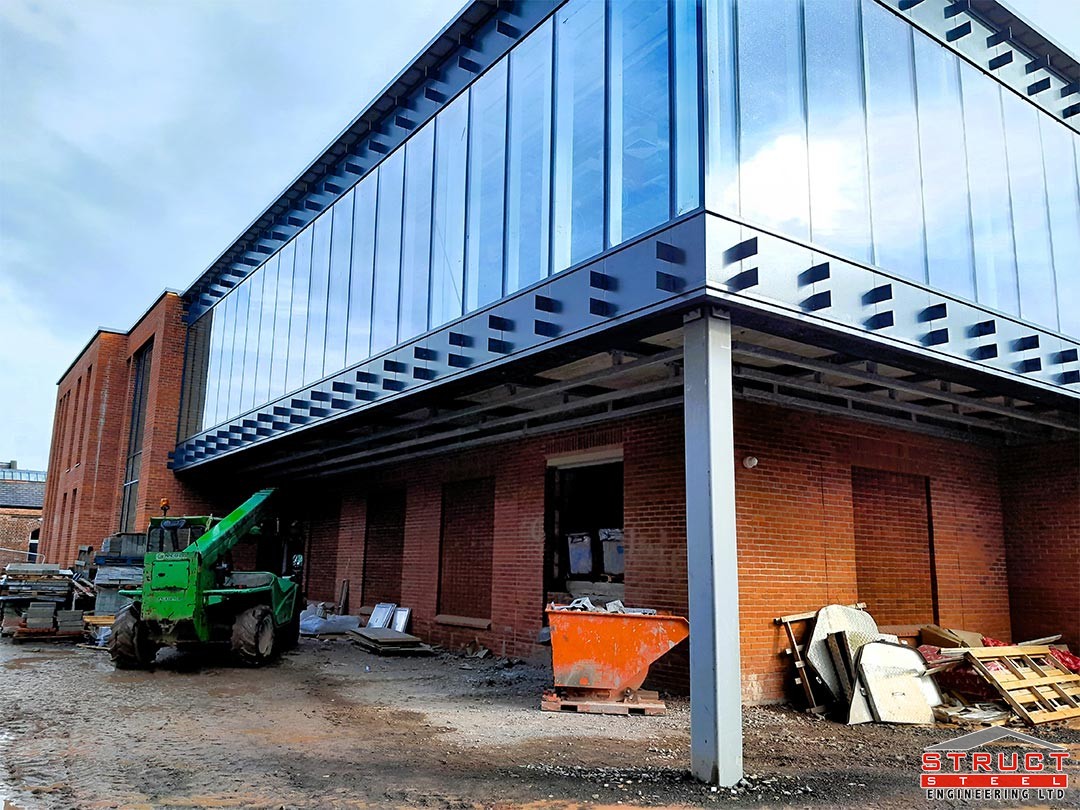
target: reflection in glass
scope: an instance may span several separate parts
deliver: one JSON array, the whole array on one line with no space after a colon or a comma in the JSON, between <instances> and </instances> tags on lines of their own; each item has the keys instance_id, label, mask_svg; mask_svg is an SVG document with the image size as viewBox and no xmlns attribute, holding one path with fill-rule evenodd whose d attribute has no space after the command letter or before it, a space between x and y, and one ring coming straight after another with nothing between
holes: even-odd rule
<instances>
[{"instance_id":1,"label":"reflection in glass","mask_svg":"<svg viewBox=\"0 0 1080 810\"><path fill-rule=\"evenodd\" d=\"M251 407L255 407L268 401L270 397L270 374L273 355L273 340L276 312L280 252L269 259L260 271L264 278L264 285L262 290L259 335L256 346L256 373Z\"/></svg>"},{"instance_id":2,"label":"reflection in glass","mask_svg":"<svg viewBox=\"0 0 1080 810\"><path fill-rule=\"evenodd\" d=\"M699 127L700 123L698 94L699 76L698 45L698 0L673 0L672 9L673 30L674 74L675 153L676 213L682 214L692 210L700 205L700 184L701 180L699 143L700 139Z\"/></svg>"},{"instance_id":3,"label":"reflection in glass","mask_svg":"<svg viewBox=\"0 0 1080 810\"><path fill-rule=\"evenodd\" d=\"M603 250L604 201L604 76L605 4L598 2L575 2L562 7L556 14L556 94L553 268L558 272Z\"/></svg>"},{"instance_id":4,"label":"reflection in glass","mask_svg":"<svg viewBox=\"0 0 1080 810\"><path fill-rule=\"evenodd\" d=\"M220 384L224 326L224 305L220 303L204 316L203 319L210 318L211 328L210 347L207 370L207 379L202 427L205 430L217 424L218 389Z\"/></svg>"},{"instance_id":5,"label":"reflection in glass","mask_svg":"<svg viewBox=\"0 0 1080 810\"><path fill-rule=\"evenodd\" d=\"M397 343L397 324L401 260L401 237L405 151L400 149L387 158L379 167L376 237L375 272L373 292L371 353L375 354Z\"/></svg>"},{"instance_id":6,"label":"reflection in glass","mask_svg":"<svg viewBox=\"0 0 1080 810\"><path fill-rule=\"evenodd\" d=\"M805 25L809 163L812 240L863 262L872 261L865 115L858 0L807 0L805 6Z\"/></svg>"},{"instance_id":7,"label":"reflection in glass","mask_svg":"<svg viewBox=\"0 0 1080 810\"><path fill-rule=\"evenodd\" d=\"M332 220L330 212L326 212L313 222L313 240L311 256L310 286L308 296L308 323L306 337L306 347L304 377L304 385L313 382L323 377L326 327L327 302Z\"/></svg>"},{"instance_id":8,"label":"reflection in glass","mask_svg":"<svg viewBox=\"0 0 1080 810\"><path fill-rule=\"evenodd\" d=\"M287 367L286 392L293 392L303 385L305 377L305 352L308 317L308 293L310 281L312 234L313 227L309 225L296 237L293 281L291 322Z\"/></svg>"},{"instance_id":9,"label":"reflection in glass","mask_svg":"<svg viewBox=\"0 0 1080 810\"><path fill-rule=\"evenodd\" d=\"M871 208L873 215L874 260L877 265L920 282L926 282L925 243L919 178L920 172L918 129L916 119L911 26L871 0L863 0L864 53L866 61Z\"/></svg>"},{"instance_id":10,"label":"reflection in glass","mask_svg":"<svg viewBox=\"0 0 1080 810\"><path fill-rule=\"evenodd\" d=\"M342 370L345 366L346 342L350 281L350 268L352 247L353 203L354 192L351 190L333 205L332 214L333 219L330 249L330 267L327 300L325 352L323 375Z\"/></svg>"},{"instance_id":11,"label":"reflection in glass","mask_svg":"<svg viewBox=\"0 0 1080 810\"><path fill-rule=\"evenodd\" d=\"M926 36L915 37L915 67L917 86L921 164L929 283L936 288L975 300L971 221L969 215L968 184L964 150L964 130L960 99L959 58Z\"/></svg>"},{"instance_id":12,"label":"reflection in glass","mask_svg":"<svg viewBox=\"0 0 1080 810\"><path fill-rule=\"evenodd\" d=\"M609 244L615 245L666 221L670 210L670 122L668 20L668 0L624 0L611 6L611 57L609 97L610 180Z\"/></svg>"},{"instance_id":13,"label":"reflection in glass","mask_svg":"<svg viewBox=\"0 0 1080 810\"><path fill-rule=\"evenodd\" d=\"M973 67L961 63L961 80L967 164L970 193L977 296L979 301L990 307L1015 315L1019 314L1016 256L1013 238L1005 141L1001 107L1000 86L995 82L989 81Z\"/></svg>"},{"instance_id":14,"label":"reflection in glass","mask_svg":"<svg viewBox=\"0 0 1080 810\"><path fill-rule=\"evenodd\" d=\"M253 273L245 283L249 288L248 321L244 353L244 371L241 386L241 393L239 411L244 413L254 407L259 339L261 334L262 296L267 274L264 266L261 272Z\"/></svg>"},{"instance_id":15,"label":"reflection in glass","mask_svg":"<svg viewBox=\"0 0 1080 810\"><path fill-rule=\"evenodd\" d=\"M514 292L546 276L549 264L551 127L552 107L552 25L550 19L510 53L510 68L506 252L506 292Z\"/></svg>"},{"instance_id":16,"label":"reflection in glass","mask_svg":"<svg viewBox=\"0 0 1080 810\"><path fill-rule=\"evenodd\" d=\"M461 316L463 312L466 167L466 146L468 139L468 94L463 94L439 114L436 121L436 145L434 206L432 218L432 248L430 326L434 328Z\"/></svg>"},{"instance_id":17,"label":"reflection in glass","mask_svg":"<svg viewBox=\"0 0 1080 810\"><path fill-rule=\"evenodd\" d=\"M354 189L351 272L349 294L346 367L369 357L370 351L371 316L375 242L376 202L378 175L377 171L364 178Z\"/></svg>"},{"instance_id":18,"label":"reflection in glass","mask_svg":"<svg viewBox=\"0 0 1080 810\"><path fill-rule=\"evenodd\" d=\"M507 62L503 59L475 83L470 90L470 123L466 265L466 310L471 311L502 296L503 232L506 138L506 96Z\"/></svg>"},{"instance_id":19,"label":"reflection in glass","mask_svg":"<svg viewBox=\"0 0 1080 810\"><path fill-rule=\"evenodd\" d=\"M407 143L404 200L404 216L401 279L400 310L398 330L399 340L421 334L427 330L430 273L432 193L435 124L430 122Z\"/></svg>"},{"instance_id":20,"label":"reflection in glass","mask_svg":"<svg viewBox=\"0 0 1080 810\"><path fill-rule=\"evenodd\" d=\"M1021 317L1056 330L1058 325L1056 297L1051 252L1046 190L1039 144L1038 110L1010 92L1002 93L1014 228L1017 256Z\"/></svg>"},{"instance_id":21,"label":"reflection in glass","mask_svg":"<svg viewBox=\"0 0 1080 810\"><path fill-rule=\"evenodd\" d=\"M1058 302L1060 311L1060 330L1068 335L1080 336L1080 195L1080 186L1073 149L1073 138L1063 127L1044 116L1039 116L1047 186L1047 195Z\"/></svg>"},{"instance_id":22,"label":"reflection in glass","mask_svg":"<svg viewBox=\"0 0 1080 810\"><path fill-rule=\"evenodd\" d=\"M233 339L230 344L232 357L229 378L229 391L224 418L229 418L239 413L241 409L249 305L251 284L250 275L229 297L235 299Z\"/></svg>"},{"instance_id":23,"label":"reflection in glass","mask_svg":"<svg viewBox=\"0 0 1080 810\"><path fill-rule=\"evenodd\" d=\"M275 309L274 326L273 353L270 376L270 399L276 399L286 393L286 374L289 354L290 338L290 325L292 305L293 271L295 252L295 243L290 242L283 247L279 254L279 279L277 301Z\"/></svg>"}]
</instances>

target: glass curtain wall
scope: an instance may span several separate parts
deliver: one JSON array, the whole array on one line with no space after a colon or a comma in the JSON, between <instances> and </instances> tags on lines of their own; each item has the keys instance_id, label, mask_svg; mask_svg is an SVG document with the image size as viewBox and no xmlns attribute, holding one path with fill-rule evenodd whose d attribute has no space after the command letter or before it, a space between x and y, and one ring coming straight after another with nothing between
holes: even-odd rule
<instances>
[{"instance_id":1,"label":"glass curtain wall","mask_svg":"<svg viewBox=\"0 0 1080 810\"><path fill-rule=\"evenodd\" d=\"M1066 303L1080 298L1080 184L1077 175L1080 136L873 0L704 0L707 91L706 204L711 210L726 213L956 295L1071 335L1080 335L1080 314Z\"/></svg>"},{"instance_id":2,"label":"glass curtain wall","mask_svg":"<svg viewBox=\"0 0 1080 810\"><path fill-rule=\"evenodd\" d=\"M209 428L304 387L659 226L701 206L699 0L570 0L342 196L190 327L201 339L189 341L188 373L205 374L205 385L185 385L202 409L185 404L187 432Z\"/></svg>"}]
</instances>

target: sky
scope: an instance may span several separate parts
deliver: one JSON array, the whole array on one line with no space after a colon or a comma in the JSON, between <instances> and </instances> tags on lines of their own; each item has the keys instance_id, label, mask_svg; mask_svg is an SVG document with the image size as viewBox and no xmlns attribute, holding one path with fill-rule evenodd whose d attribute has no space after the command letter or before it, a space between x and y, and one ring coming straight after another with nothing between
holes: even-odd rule
<instances>
[{"instance_id":1,"label":"sky","mask_svg":"<svg viewBox=\"0 0 1080 810\"><path fill-rule=\"evenodd\" d=\"M0 460L17 459L22 468L46 467L57 380L100 325L127 330L164 288L184 290L452 17L465 0L314 0L82 0L1 0L0 5ZM1011 5L1073 52L1080 55L1080 0L1009 0Z\"/></svg>"}]
</instances>

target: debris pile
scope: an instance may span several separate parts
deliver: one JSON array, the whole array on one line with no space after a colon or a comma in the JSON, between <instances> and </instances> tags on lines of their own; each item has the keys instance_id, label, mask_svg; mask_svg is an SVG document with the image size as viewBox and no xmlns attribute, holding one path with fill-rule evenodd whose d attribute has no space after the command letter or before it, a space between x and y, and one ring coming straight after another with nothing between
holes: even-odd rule
<instances>
[{"instance_id":1,"label":"debris pile","mask_svg":"<svg viewBox=\"0 0 1080 810\"><path fill-rule=\"evenodd\" d=\"M1032 725L1080 717L1080 659L1064 648L1049 646L1061 638L1054 636L1011 645L968 631L946 628L933 624L918 627L917 634L905 626L899 634L882 632L862 602L854 605L827 605L816 611L779 617L773 621L784 628L789 645L784 653L792 659L796 682L806 700L808 710L820 714L827 713L850 725L869 722L928 724L936 721L957 724L998 725L1017 719Z\"/></svg>"},{"instance_id":2,"label":"debris pile","mask_svg":"<svg viewBox=\"0 0 1080 810\"><path fill-rule=\"evenodd\" d=\"M94 598L94 588L78 573L54 564L28 563L13 563L6 566L0 580L0 633L16 640L30 639L53 640L80 638L82 634L82 610L62 610L65 605L73 608L81 600Z\"/></svg>"}]
</instances>

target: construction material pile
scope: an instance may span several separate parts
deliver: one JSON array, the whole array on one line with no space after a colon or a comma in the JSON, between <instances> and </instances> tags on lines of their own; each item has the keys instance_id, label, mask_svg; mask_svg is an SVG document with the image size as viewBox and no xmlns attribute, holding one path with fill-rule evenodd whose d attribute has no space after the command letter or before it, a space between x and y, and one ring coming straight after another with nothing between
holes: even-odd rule
<instances>
[{"instance_id":1,"label":"construction material pile","mask_svg":"<svg viewBox=\"0 0 1080 810\"><path fill-rule=\"evenodd\" d=\"M895 628L897 633L882 632L861 602L852 606L828 605L816 611L779 617L774 622L783 627L790 645L785 651L794 665L795 678L810 711L830 714L848 725L869 722L927 724L935 721L960 724L997 725L1017 719L1032 725L1080 717L1080 659L1065 648L1050 646L1060 635L1011 645L968 631L947 629L934 625Z\"/></svg>"},{"instance_id":2,"label":"construction material pile","mask_svg":"<svg viewBox=\"0 0 1080 810\"><path fill-rule=\"evenodd\" d=\"M79 600L93 598L93 587L79 574L54 564L26 563L13 563L6 566L0 581L0 633L18 640L32 637L45 640L52 639L82 637L82 610L57 610L65 605L73 607ZM64 620L58 624L58 616ZM73 614L78 614L77 622Z\"/></svg>"},{"instance_id":3,"label":"construction material pile","mask_svg":"<svg viewBox=\"0 0 1080 810\"><path fill-rule=\"evenodd\" d=\"M348 631L353 643L365 651L380 655L430 655L434 650L419 638L406 632L411 618L411 609L398 606L392 603L378 603L373 609L364 628L352 629Z\"/></svg>"}]
</instances>

